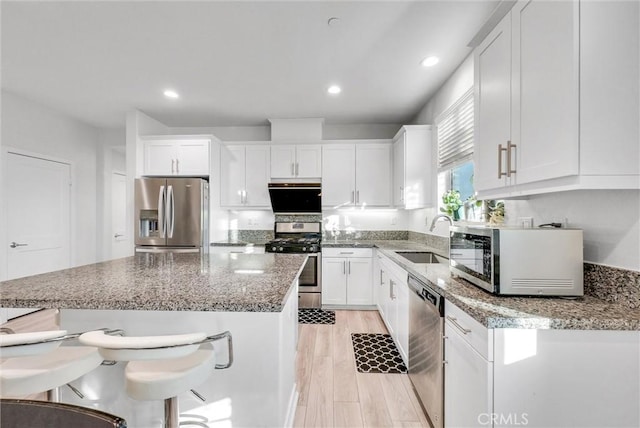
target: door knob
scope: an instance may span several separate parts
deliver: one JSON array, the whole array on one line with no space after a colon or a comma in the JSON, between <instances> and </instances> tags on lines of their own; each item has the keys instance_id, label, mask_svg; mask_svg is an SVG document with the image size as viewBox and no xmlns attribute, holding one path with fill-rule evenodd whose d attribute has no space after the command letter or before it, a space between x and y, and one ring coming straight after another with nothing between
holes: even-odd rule
<instances>
[{"instance_id":1,"label":"door knob","mask_svg":"<svg viewBox=\"0 0 640 428\"><path fill-rule=\"evenodd\" d=\"M10 247L11 248L15 248L23 246L27 246L29 244L18 243L14 242L11 242Z\"/></svg>"}]
</instances>

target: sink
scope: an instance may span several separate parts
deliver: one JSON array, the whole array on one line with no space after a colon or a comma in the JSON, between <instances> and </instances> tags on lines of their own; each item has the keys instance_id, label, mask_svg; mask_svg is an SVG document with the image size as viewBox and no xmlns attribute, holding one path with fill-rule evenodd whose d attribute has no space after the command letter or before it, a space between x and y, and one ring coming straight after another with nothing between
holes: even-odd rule
<instances>
[{"instance_id":1,"label":"sink","mask_svg":"<svg viewBox=\"0 0 640 428\"><path fill-rule=\"evenodd\" d=\"M395 253L414 263L448 263L448 259L444 257L435 254L431 252L397 252Z\"/></svg>"}]
</instances>

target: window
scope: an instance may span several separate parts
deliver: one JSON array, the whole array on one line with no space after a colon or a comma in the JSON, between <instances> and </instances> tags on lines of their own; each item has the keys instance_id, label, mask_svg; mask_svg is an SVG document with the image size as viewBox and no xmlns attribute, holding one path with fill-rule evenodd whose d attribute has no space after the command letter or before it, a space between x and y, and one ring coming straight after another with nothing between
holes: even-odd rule
<instances>
[{"instance_id":1,"label":"window","mask_svg":"<svg viewBox=\"0 0 640 428\"><path fill-rule=\"evenodd\" d=\"M436 125L438 156L438 194L439 208L445 208L441 197L447 192L454 190L459 192L462 204L458 210L453 213L456 218L468 220L480 220L480 210L475 204L475 191L473 183L474 172L473 155L473 137L474 107L473 88L465 93L456 103L436 119Z\"/></svg>"}]
</instances>

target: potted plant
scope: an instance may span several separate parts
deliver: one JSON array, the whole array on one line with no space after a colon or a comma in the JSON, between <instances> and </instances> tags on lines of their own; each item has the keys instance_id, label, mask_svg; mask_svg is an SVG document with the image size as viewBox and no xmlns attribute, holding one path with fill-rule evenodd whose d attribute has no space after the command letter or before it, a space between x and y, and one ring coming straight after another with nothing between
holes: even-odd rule
<instances>
[{"instance_id":1,"label":"potted plant","mask_svg":"<svg viewBox=\"0 0 640 428\"><path fill-rule=\"evenodd\" d=\"M442 201L444 206L440 208L440 211L448 215L455 221L460 220L459 210L463 203L461 199L460 192L457 190L449 190L442 195Z\"/></svg>"}]
</instances>

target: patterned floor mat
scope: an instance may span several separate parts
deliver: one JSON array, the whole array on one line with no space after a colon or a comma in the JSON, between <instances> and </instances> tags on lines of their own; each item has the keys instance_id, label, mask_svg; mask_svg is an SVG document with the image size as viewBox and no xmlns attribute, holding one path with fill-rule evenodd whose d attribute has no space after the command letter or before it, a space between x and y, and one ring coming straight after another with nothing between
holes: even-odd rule
<instances>
[{"instance_id":1,"label":"patterned floor mat","mask_svg":"<svg viewBox=\"0 0 640 428\"><path fill-rule=\"evenodd\" d=\"M371 334L351 333L354 349L356 364L358 372L365 373L407 373L407 369L401 357L391 336L387 334Z\"/></svg>"},{"instance_id":2,"label":"patterned floor mat","mask_svg":"<svg viewBox=\"0 0 640 428\"><path fill-rule=\"evenodd\" d=\"M299 309L298 314L298 322L301 324L335 324L335 311L328 311L320 309Z\"/></svg>"}]
</instances>

